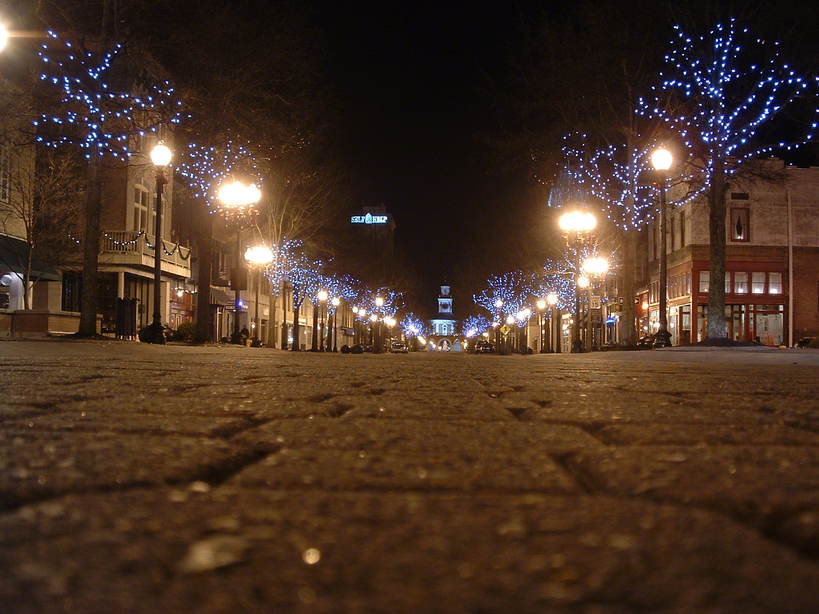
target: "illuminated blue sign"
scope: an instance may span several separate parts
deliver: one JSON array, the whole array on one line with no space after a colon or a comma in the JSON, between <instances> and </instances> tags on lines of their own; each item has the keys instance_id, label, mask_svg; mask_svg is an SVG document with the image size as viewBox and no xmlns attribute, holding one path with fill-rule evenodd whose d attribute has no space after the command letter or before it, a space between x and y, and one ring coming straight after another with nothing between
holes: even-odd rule
<instances>
[{"instance_id":1,"label":"illuminated blue sign","mask_svg":"<svg viewBox=\"0 0 819 614\"><path fill-rule=\"evenodd\" d=\"M388 224L388 215L373 215L370 213L366 213L365 215L361 215L351 216L351 223L356 224Z\"/></svg>"}]
</instances>

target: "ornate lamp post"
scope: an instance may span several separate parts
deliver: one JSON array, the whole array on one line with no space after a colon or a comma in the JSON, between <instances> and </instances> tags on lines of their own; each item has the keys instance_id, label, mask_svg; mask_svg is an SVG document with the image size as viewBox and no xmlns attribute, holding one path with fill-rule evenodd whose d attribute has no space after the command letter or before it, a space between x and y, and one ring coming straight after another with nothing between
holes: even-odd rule
<instances>
[{"instance_id":1,"label":"ornate lamp post","mask_svg":"<svg viewBox=\"0 0 819 614\"><path fill-rule=\"evenodd\" d=\"M255 283L255 322L252 346L259 347L262 345L259 338L260 323L259 312L260 286L262 282L262 271L266 267L273 261L274 255L271 249L264 245L257 245L247 249L244 256L247 263L253 267L257 272Z\"/></svg>"},{"instance_id":2,"label":"ornate lamp post","mask_svg":"<svg viewBox=\"0 0 819 614\"><path fill-rule=\"evenodd\" d=\"M373 353L383 353L382 319L377 318L373 321L375 328L374 341L372 349ZM375 296L374 303L378 312L384 307L384 298L380 296Z\"/></svg>"},{"instance_id":3,"label":"ornate lamp post","mask_svg":"<svg viewBox=\"0 0 819 614\"><path fill-rule=\"evenodd\" d=\"M548 345L547 352L555 352L554 333L555 324L553 320L553 316L554 308L558 301L558 296L554 293L549 293L546 299L549 309L549 323Z\"/></svg>"},{"instance_id":4,"label":"ornate lamp post","mask_svg":"<svg viewBox=\"0 0 819 614\"><path fill-rule=\"evenodd\" d=\"M545 315L545 311L547 304L544 299L539 299L536 304L539 320L539 335L540 339L539 346L539 353L546 353L545 344L545 323L546 319Z\"/></svg>"},{"instance_id":5,"label":"ornate lamp post","mask_svg":"<svg viewBox=\"0 0 819 614\"><path fill-rule=\"evenodd\" d=\"M667 224L666 197L666 183L669 170L673 162L673 157L670 151L661 146L651 154L652 165L656 172L659 197L660 235L659 291L659 328L655 334L654 347L666 347L671 346L671 335L668 330L667 311Z\"/></svg>"},{"instance_id":6,"label":"ornate lamp post","mask_svg":"<svg viewBox=\"0 0 819 614\"><path fill-rule=\"evenodd\" d=\"M329 296L327 291L322 289L317 294L319 317L320 315L320 321L319 344L318 351L325 352L325 307Z\"/></svg>"},{"instance_id":7,"label":"ornate lamp post","mask_svg":"<svg viewBox=\"0 0 819 614\"><path fill-rule=\"evenodd\" d=\"M369 316L370 324L370 331L369 338L371 349L375 353L374 339L375 337L374 333L374 329L378 320L378 315L374 313Z\"/></svg>"},{"instance_id":8,"label":"ornate lamp post","mask_svg":"<svg viewBox=\"0 0 819 614\"><path fill-rule=\"evenodd\" d=\"M608 270L609 265L607 259L603 257L592 257L585 260L581 268L589 278L588 289L588 310L587 325L588 349L592 351L594 344L593 326L592 315L592 301L594 284L594 280L603 278Z\"/></svg>"},{"instance_id":9,"label":"ornate lamp post","mask_svg":"<svg viewBox=\"0 0 819 614\"><path fill-rule=\"evenodd\" d=\"M597 221L592 213L581 211L570 211L562 215L559 219L559 226L566 236L569 247L574 250L575 268L575 276L579 275L580 267L580 250L584 237L596 227ZM580 311L580 302L579 293L575 291L574 321L572 332L572 352L583 352L583 345L580 339L579 319ZM580 278L576 277L578 283Z\"/></svg>"},{"instance_id":10,"label":"ornate lamp post","mask_svg":"<svg viewBox=\"0 0 819 614\"><path fill-rule=\"evenodd\" d=\"M162 239L162 199L163 189L168 180L165 174L166 167L170 164L172 157L172 151L164 144L160 143L153 147L150 153L151 160L155 168L156 174L156 205L154 251L154 277L152 322L145 337L150 343L161 344L165 343L164 327L161 321L161 258L164 245Z\"/></svg>"},{"instance_id":11,"label":"ornate lamp post","mask_svg":"<svg viewBox=\"0 0 819 614\"><path fill-rule=\"evenodd\" d=\"M332 351L335 353L338 352L337 345L337 322L338 308L341 302L338 297L333 297L331 301L332 309L333 307L332 319L333 331L332 329L333 339L333 347Z\"/></svg>"},{"instance_id":12,"label":"ornate lamp post","mask_svg":"<svg viewBox=\"0 0 819 614\"><path fill-rule=\"evenodd\" d=\"M235 315L231 343L239 343L241 339L240 328L241 292L243 284L242 279L243 268L241 258L241 222L243 218L255 212L254 208L261 198L261 192L255 184L245 184L237 180L220 185L217 196L226 219L236 224L236 257L234 262L235 266L232 277L235 294Z\"/></svg>"}]
</instances>

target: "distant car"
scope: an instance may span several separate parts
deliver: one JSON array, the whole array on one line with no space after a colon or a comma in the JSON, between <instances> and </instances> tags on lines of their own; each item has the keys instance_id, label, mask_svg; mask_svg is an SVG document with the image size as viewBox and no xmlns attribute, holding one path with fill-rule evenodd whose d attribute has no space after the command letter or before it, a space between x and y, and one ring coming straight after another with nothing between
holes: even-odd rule
<instances>
[{"instance_id":1,"label":"distant car","mask_svg":"<svg viewBox=\"0 0 819 614\"><path fill-rule=\"evenodd\" d=\"M491 342L484 340L478 340L475 345L475 353L495 353L495 346Z\"/></svg>"},{"instance_id":2,"label":"distant car","mask_svg":"<svg viewBox=\"0 0 819 614\"><path fill-rule=\"evenodd\" d=\"M393 342L390 347L390 352L395 353L407 353L408 351L406 344L402 342Z\"/></svg>"}]
</instances>

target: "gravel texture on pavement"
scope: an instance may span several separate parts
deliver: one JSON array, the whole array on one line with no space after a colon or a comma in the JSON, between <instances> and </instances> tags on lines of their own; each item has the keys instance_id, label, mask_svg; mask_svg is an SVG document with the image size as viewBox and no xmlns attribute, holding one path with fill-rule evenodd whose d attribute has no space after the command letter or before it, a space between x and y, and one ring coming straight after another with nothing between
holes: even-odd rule
<instances>
[{"instance_id":1,"label":"gravel texture on pavement","mask_svg":"<svg viewBox=\"0 0 819 614\"><path fill-rule=\"evenodd\" d=\"M819 600L819 352L710 348L572 355L496 356L430 353L388 356L288 353L264 348L160 346L121 342L3 341L0 347L0 611L4 614L141 614L442 612L451 613L817 613Z\"/></svg>"}]
</instances>

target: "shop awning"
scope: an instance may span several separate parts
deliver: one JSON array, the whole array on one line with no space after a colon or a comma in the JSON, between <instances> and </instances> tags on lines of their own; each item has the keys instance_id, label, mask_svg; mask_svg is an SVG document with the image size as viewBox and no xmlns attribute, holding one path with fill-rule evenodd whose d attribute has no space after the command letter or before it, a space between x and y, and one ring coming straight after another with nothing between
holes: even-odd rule
<instances>
[{"instance_id":1,"label":"shop awning","mask_svg":"<svg viewBox=\"0 0 819 614\"><path fill-rule=\"evenodd\" d=\"M10 272L21 275L25 273L27 258L26 242L13 236L0 234L0 274ZM31 271L32 280L57 281L61 279L60 273L52 267L40 261L35 257L32 262Z\"/></svg>"},{"instance_id":2,"label":"shop awning","mask_svg":"<svg viewBox=\"0 0 819 614\"><path fill-rule=\"evenodd\" d=\"M232 306L234 303L234 297L224 291L217 288L210 287L210 304L215 305Z\"/></svg>"}]
</instances>

